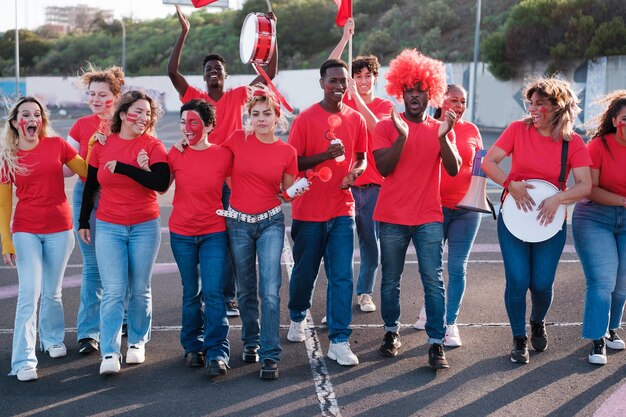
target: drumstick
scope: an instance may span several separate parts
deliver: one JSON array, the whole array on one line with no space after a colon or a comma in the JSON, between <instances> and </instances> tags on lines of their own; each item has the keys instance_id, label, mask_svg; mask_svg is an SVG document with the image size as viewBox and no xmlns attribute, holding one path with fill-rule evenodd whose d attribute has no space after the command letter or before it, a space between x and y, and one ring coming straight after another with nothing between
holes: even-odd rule
<instances>
[{"instance_id":1,"label":"drumstick","mask_svg":"<svg viewBox=\"0 0 626 417\"><path fill-rule=\"evenodd\" d=\"M266 0L266 1L268 8L268 12L271 13L273 12L272 7L270 0Z\"/></svg>"}]
</instances>

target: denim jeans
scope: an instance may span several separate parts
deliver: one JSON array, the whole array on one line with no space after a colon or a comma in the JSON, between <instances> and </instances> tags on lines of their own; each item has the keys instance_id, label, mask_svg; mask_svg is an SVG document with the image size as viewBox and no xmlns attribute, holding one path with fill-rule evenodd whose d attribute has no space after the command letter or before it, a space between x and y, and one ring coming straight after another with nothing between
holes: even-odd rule
<instances>
[{"instance_id":1,"label":"denim jeans","mask_svg":"<svg viewBox=\"0 0 626 417\"><path fill-rule=\"evenodd\" d=\"M530 320L537 322L544 320L550 308L553 296L553 286L560 257L565 244L567 229L565 223L560 231L551 238L543 242L531 243L525 242L512 235L505 226L501 214L498 218L498 236L504 264L506 281L505 294L505 304L514 337L526 335L526 294L530 289L532 305Z\"/></svg>"},{"instance_id":2,"label":"denim jeans","mask_svg":"<svg viewBox=\"0 0 626 417\"><path fill-rule=\"evenodd\" d=\"M19 368L29 365L36 368L38 362L36 357L37 315L37 309L40 298L39 325L40 346L44 351L57 344L64 343L64 316L62 300L62 282L67 263L71 252L74 246L74 236L71 230L47 234L36 234L17 232L13 234L13 238L16 254L16 264L19 283L18 296L15 316L11 366L11 374L15 375Z\"/></svg>"},{"instance_id":3,"label":"denim jeans","mask_svg":"<svg viewBox=\"0 0 626 417\"><path fill-rule=\"evenodd\" d=\"M470 252L481 222L481 213L463 209L453 209L442 207L444 218L443 226L444 244L447 240L448 250L448 282L446 294L446 324L451 325L456 324L457 319L466 286L466 274L468 261Z\"/></svg>"},{"instance_id":4,"label":"denim jeans","mask_svg":"<svg viewBox=\"0 0 626 417\"><path fill-rule=\"evenodd\" d=\"M412 241L416 251L421 280L424 288L425 306L428 319L425 329L429 337L428 344L441 343L445 335L444 317L445 311L445 293L442 275L443 233L442 223L434 222L416 226L410 226L381 222L380 227L381 259L382 272L381 287L381 314L384 324L385 331L397 332L400 324L400 284L404 267L405 258L409 243Z\"/></svg>"},{"instance_id":5,"label":"denim jeans","mask_svg":"<svg viewBox=\"0 0 626 417\"><path fill-rule=\"evenodd\" d=\"M324 265L327 278L326 313L330 341L334 343L348 342L351 331L350 326L352 319L353 268L354 218L347 216L339 216L324 222L314 222L293 220L291 234L294 243L293 254L295 263L289 287L290 301L289 299L290 319L295 322L300 322L305 319L306 311L311 307L313 292L322 258L324 259Z\"/></svg>"},{"instance_id":6,"label":"denim jeans","mask_svg":"<svg viewBox=\"0 0 626 417\"><path fill-rule=\"evenodd\" d=\"M379 263L379 226L377 221L373 220L373 214L381 187L377 185L370 185L366 187L357 187L353 186L351 189L355 203L356 216L355 217L356 229L359 240L360 260L360 265L356 288L356 295L367 294L372 294L374 289L376 273Z\"/></svg>"},{"instance_id":7,"label":"denim jeans","mask_svg":"<svg viewBox=\"0 0 626 417\"><path fill-rule=\"evenodd\" d=\"M124 310L124 300L128 288L130 293L128 307L128 345L143 344L150 341L152 314L151 279L152 270L157 254L161 238L160 231L160 217L153 220L128 226L97 220L96 252L103 289L100 316L101 320L100 349L102 356L113 353L120 353Z\"/></svg>"},{"instance_id":8,"label":"denim jeans","mask_svg":"<svg viewBox=\"0 0 626 417\"><path fill-rule=\"evenodd\" d=\"M186 236L170 232L171 244L172 251L180 272L182 284L182 328L180 334L180 340L186 354L190 352L205 352L207 360L221 360L228 364L230 352L228 338L229 326L223 296L226 263L229 261L227 248L228 242L226 231L196 236Z\"/></svg>"},{"instance_id":9,"label":"denim jeans","mask_svg":"<svg viewBox=\"0 0 626 417\"><path fill-rule=\"evenodd\" d=\"M279 342L280 310L280 292L282 278L281 267L281 257L285 235L284 216L282 212L258 223L248 223L229 218L226 219L232 258L234 262L238 284L238 300L242 323L242 340L245 348L252 348L260 346L259 355L261 362L269 358L278 364L282 349ZM259 301L257 297L257 291L261 302L261 321L259 330ZM258 282L257 277L256 260L258 256Z\"/></svg>"},{"instance_id":10,"label":"denim jeans","mask_svg":"<svg viewBox=\"0 0 626 417\"><path fill-rule=\"evenodd\" d=\"M572 229L576 250L580 258L586 278L586 293L582 334L584 338L594 340L602 338L610 330L620 328L626 296L626 208L617 206L607 206L586 200L577 203L574 210L572 224Z\"/></svg>"},{"instance_id":11,"label":"denim jeans","mask_svg":"<svg viewBox=\"0 0 626 417\"><path fill-rule=\"evenodd\" d=\"M227 262L225 275L224 288L224 300L226 303L235 301L237 297L237 280L234 263L232 257L229 252L228 256L229 262ZM231 190L229 186L224 182L222 189L222 203L224 209L228 209L231 195Z\"/></svg>"},{"instance_id":12,"label":"denim jeans","mask_svg":"<svg viewBox=\"0 0 626 417\"><path fill-rule=\"evenodd\" d=\"M82 257L83 266L80 296L80 302L77 319L77 341L88 337L99 341L100 333L100 305L102 297L102 284L100 278L97 261L95 247L96 225L95 214L98 203L97 197L89 221L92 241L89 245L77 236L76 240L78 244ZM74 229L77 233L83 194L85 183L78 178L73 191L72 209Z\"/></svg>"}]
</instances>

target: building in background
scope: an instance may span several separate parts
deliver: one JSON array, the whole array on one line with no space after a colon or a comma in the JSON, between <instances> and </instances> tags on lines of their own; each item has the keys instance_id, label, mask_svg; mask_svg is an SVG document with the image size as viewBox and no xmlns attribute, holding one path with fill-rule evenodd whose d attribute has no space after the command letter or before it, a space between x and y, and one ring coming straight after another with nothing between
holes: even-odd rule
<instances>
[{"instance_id":1,"label":"building in background","mask_svg":"<svg viewBox=\"0 0 626 417\"><path fill-rule=\"evenodd\" d=\"M60 31L64 33L73 32L89 32L95 20L96 21L103 21L109 23L113 22L113 10L109 10L92 7L83 4L79 4L75 6L50 6L46 7L45 26L52 29L56 32Z\"/></svg>"}]
</instances>

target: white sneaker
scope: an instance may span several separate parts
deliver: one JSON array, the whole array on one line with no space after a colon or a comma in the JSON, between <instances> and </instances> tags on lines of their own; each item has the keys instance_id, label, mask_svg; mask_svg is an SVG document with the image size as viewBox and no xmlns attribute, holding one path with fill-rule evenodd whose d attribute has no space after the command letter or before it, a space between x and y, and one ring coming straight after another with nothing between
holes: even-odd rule
<instances>
[{"instance_id":1,"label":"white sneaker","mask_svg":"<svg viewBox=\"0 0 626 417\"><path fill-rule=\"evenodd\" d=\"M617 334L615 330L610 330L608 335L605 337L606 347L610 349L617 350L624 350L626 346L624 342Z\"/></svg>"},{"instance_id":2,"label":"white sneaker","mask_svg":"<svg viewBox=\"0 0 626 417\"><path fill-rule=\"evenodd\" d=\"M451 347L458 347L462 346L461 338L460 337L458 327L455 323L454 325L446 325L446 330L445 337L443 342L444 346Z\"/></svg>"},{"instance_id":3,"label":"white sneaker","mask_svg":"<svg viewBox=\"0 0 626 417\"><path fill-rule=\"evenodd\" d=\"M60 344L54 345L50 347L47 351L50 357L53 358L65 357L67 355L67 351L66 346L62 343Z\"/></svg>"},{"instance_id":4,"label":"white sneaker","mask_svg":"<svg viewBox=\"0 0 626 417\"><path fill-rule=\"evenodd\" d=\"M588 357L589 363L599 365L604 365L607 363L606 348L605 340L602 339L592 341L592 349Z\"/></svg>"},{"instance_id":5,"label":"white sneaker","mask_svg":"<svg viewBox=\"0 0 626 417\"><path fill-rule=\"evenodd\" d=\"M305 332L306 324L306 320L300 321L302 322L297 322L291 321L289 330L287 335L287 339L292 342L303 342L306 337Z\"/></svg>"},{"instance_id":6,"label":"white sneaker","mask_svg":"<svg viewBox=\"0 0 626 417\"><path fill-rule=\"evenodd\" d=\"M332 343L330 344L327 356L332 360L336 360L338 364L345 366L352 366L360 364L358 358L352 351L348 342L342 342L340 343Z\"/></svg>"},{"instance_id":7,"label":"white sneaker","mask_svg":"<svg viewBox=\"0 0 626 417\"><path fill-rule=\"evenodd\" d=\"M137 344L135 345L130 345L127 350L126 361L127 364L139 364L145 362L145 344Z\"/></svg>"},{"instance_id":8,"label":"white sneaker","mask_svg":"<svg viewBox=\"0 0 626 417\"><path fill-rule=\"evenodd\" d=\"M18 369L17 373L16 374L18 380L21 381L29 381L38 379L36 368L33 367L29 365L25 365Z\"/></svg>"},{"instance_id":9,"label":"white sneaker","mask_svg":"<svg viewBox=\"0 0 626 417\"><path fill-rule=\"evenodd\" d=\"M113 354L108 354L103 357L100 368L100 375L112 374L116 374L120 372L121 366L121 355L117 353L111 353Z\"/></svg>"},{"instance_id":10,"label":"white sneaker","mask_svg":"<svg viewBox=\"0 0 626 417\"><path fill-rule=\"evenodd\" d=\"M419 330L424 330L427 320L426 312L425 307L421 307L423 308L421 309L417 320L413 326L415 328Z\"/></svg>"},{"instance_id":11,"label":"white sneaker","mask_svg":"<svg viewBox=\"0 0 626 417\"><path fill-rule=\"evenodd\" d=\"M370 294L361 294L358 298L358 303L362 312L372 312L376 311L376 306L373 301Z\"/></svg>"}]
</instances>

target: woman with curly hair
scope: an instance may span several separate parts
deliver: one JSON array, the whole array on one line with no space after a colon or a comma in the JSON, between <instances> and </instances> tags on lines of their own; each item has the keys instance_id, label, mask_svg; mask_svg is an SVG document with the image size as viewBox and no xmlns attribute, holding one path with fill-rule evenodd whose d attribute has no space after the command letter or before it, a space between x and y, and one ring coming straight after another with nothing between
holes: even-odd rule
<instances>
[{"instance_id":1,"label":"woman with curly hair","mask_svg":"<svg viewBox=\"0 0 626 417\"><path fill-rule=\"evenodd\" d=\"M420 275L424 290L426 311L429 319L426 325L429 346L429 365L434 369L449 367L442 346L446 330L444 323L445 306L444 285L442 276L443 230L443 218L440 194L440 169L442 165L449 175L455 176L458 172L461 162L454 140L453 127L458 116L451 110L447 111L442 123L425 114L428 104L440 107L447 87L443 63L413 50L406 49L391 62L387 76L387 93L404 101L405 111L401 116L394 111L391 119L382 120L377 124L372 142L372 149L378 170L385 177L374 213L374 219L380 222L381 263L382 267L381 292L381 313L384 323L385 335L378 353L387 357L396 356L401 345L399 333L400 301L400 283L408 245L412 241L417 254Z\"/></svg>"},{"instance_id":2,"label":"woman with curly hair","mask_svg":"<svg viewBox=\"0 0 626 417\"><path fill-rule=\"evenodd\" d=\"M572 222L572 229L575 246L583 267L587 283L582 334L583 338L591 340L593 345L587 360L593 364L603 365L607 363L606 348L621 350L625 348L624 342L615 331L620 328L626 297L626 225L623 221L626 216L626 177L623 170L626 165L626 90L618 90L603 97L600 101L606 108L597 120L597 127L589 132L589 137L594 138L587 145L592 160L591 175L593 187L589 197L578 202L575 207Z\"/></svg>"},{"instance_id":3,"label":"woman with curly hair","mask_svg":"<svg viewBox=\"0 0 626 417\"><path fill-rule=\"evenodd\" d=\"M16 375L19 381L37 380L36 334L39 327L40 347L54 358L66 356L67 351L64 342L64 317L62 301L62 280L69 257L74 245L70 207L67 201L64 188L63 166L84 177L87 171L86 163L69 144L60 137L51 136L48 116L41 102L34 97L21 97L10 110L3 134L0 155L0 232L4 262L12 266L17 265L19 285L13 340L11 375ZM12 207L12 188L15 184L17 201L11 236L10 223ZM38 327L36 322L38 303L41 296L41 302Z\"/></svg>"},{"instance_id":4,"label":"woman with curly hair","mask_svg":"<svg viewBox=\"0 0 626 417\"><path fill-rule=\"evenodd\" d=\"M590 157L582 138L573 131L574 122L580 110L577 97L567 81L551 77L530 79L523 87L523 93L529 114L524 119L511 123L487 153L482 166L487 176L505 189L505 195L510 194L519 210L531 211L537 206L539 224L544 225L551 224L560 205L573 203L588 195L591 190ZM566 239L565 221L559 231L549 239L539 242L525 242L508 231L501 214L498 219L498 237L504 263L506 281L505 304L513 336L513 344L510 358L513 363L525 364L529 362L528 339L526 333L526 296L530 289L532 308L530 315L531 338L530 343L535 351L540 352L547 348L548 340L544 320L552 303L555 274ZM528 191L533 185L525 181L531 179L539 179L551 183L561 191L539 202L532 199ZM560 179L564 149L566 150L564 179L573 172L575 185L568 189ZM508 155L512 159L510 173L505 173L499 163Z\"/></svg>"},{"instance_id":5,"label":"woman with curly hair","mask_svg":"<svg viewBox=\"0 0 626 417\"><path fill-rule=\"evenodd\" d=\"M92 114L78 119L70 129L67 139L68 143L76 149L81 157L86 158L88 142L91 138L109 134L110 122L117 101L121 95L124 82L124 74L122 68L114 66L104 70L98 70L90 65L81 77L82 84L86 87L88 96L87 101ZM82 255L83 267L79 309L77 319L77 337L80 353L87 354L98 350L100 334L100 304L102 296L102 286L99 273L94 243L87 244L78 238L78 245ZM85 182L85 178L81 177L75 182L72 201L72 210L74 228L77 232ZM91 230L92 237L95 237L95 210L97 203L97 198L90 219L93 226Z\"/></svg>"},{"instance_id":6,"label":"woman with curly hair","mask_svg":"<svg viewBox=\"0 0 626 417\"><path fill-rule=\"evenodd\" d=\"M151 275L161 239L159 209L155 191L165 191L168 187L170 174L166 151L161 141L152 136L157 117L157 108L150 97L138 91L129 91L122 96L113 116L109 135L105 146L96 143L89 164L89 169L80 213L78 234L85 243L91 243L90 218L95 193L100 189L100 199L96 214L96 253L103 289L103 294L100 311L100 350L103 359L100 368L100 374L111 374L120 372L122 326L124 315L124 298L129 288L128 319L128 348L126 358L126 364L144 363L145 359L145 344L149 341L152 316ZM150 161L149 170L141 169L137 157L145 153Z\"/></svg>"}]
</instances>

